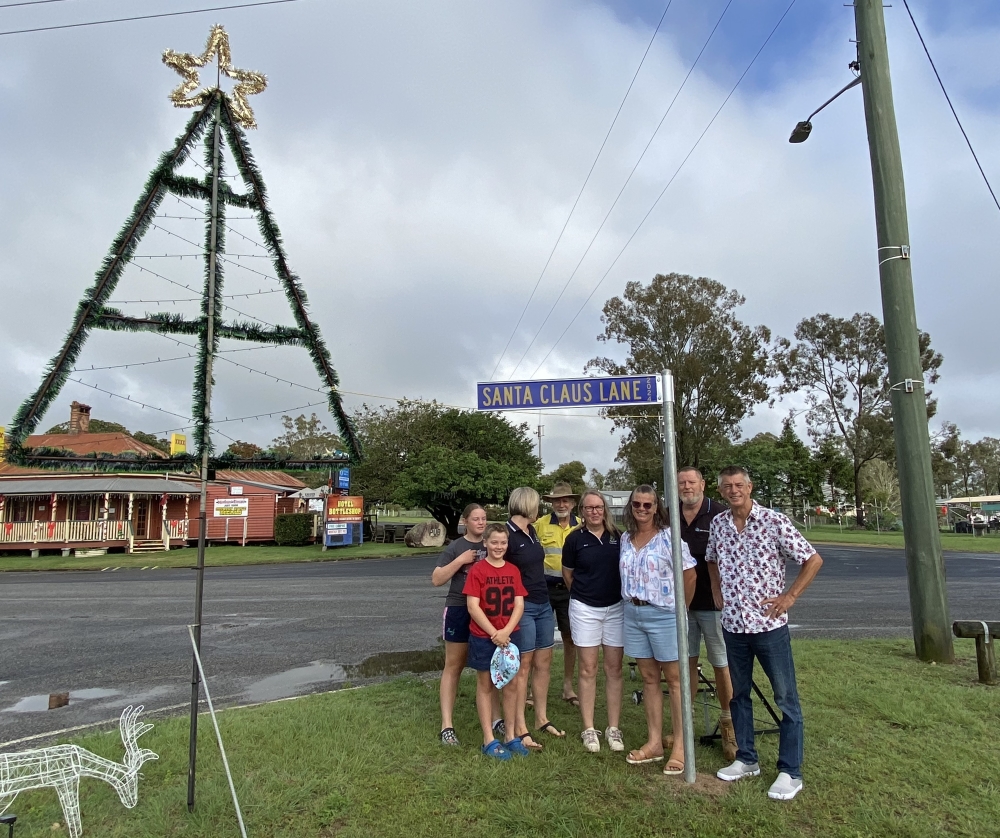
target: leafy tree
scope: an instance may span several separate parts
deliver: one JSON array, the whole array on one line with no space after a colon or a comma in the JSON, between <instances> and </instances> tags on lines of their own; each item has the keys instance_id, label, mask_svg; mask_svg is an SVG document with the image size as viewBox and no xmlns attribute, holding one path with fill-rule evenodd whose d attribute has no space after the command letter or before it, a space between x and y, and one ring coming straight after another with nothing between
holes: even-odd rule
<instances>
[{"instance_id":1,"label":"leafy tree","mask_svg":"<svg viewBox=\"0 0 1000 838\"><path fill-rule=\"evenodd\" d=\"M89 433L122 433L127 435L131 435L126 427L120 424L97 419L91 419L89 425ZM67 421L51 427L46 433L51 434L69 434L69 421Z\"/></svg>"},{"instance_id":2,"label":"leafy tree","mask_svg":"<svg viewBox=\"0 0 1000 838\"><path fill-rule=\"evenodd\" d=\"M880 529L890 529L901 516L900 494L898 478L895 468L884 460L877 458L867 462L862 469L862 487L864 499L872 507L876 514L876 527Z\"/></svg>"},{"instance_id":3,"label":"leafy tree","mask_svg":"<svg viewBox=\"0 0 1000 838\"><path fill-rule=\"evenodd\" d=\"M790 420L785 419L781 435L762 433L734 447L729 455L732 461L744 466L750 471L758 500L765 505L778 505L790 507L792 511L800 507L803 501L812 504L821 500L821 475L808 448L798 437Z\"/></svg>"},{"instance_id":4,"label":"leafy tree","mask_svg":"<svg viewBox=\"0 0 1000 838\"><path fill-rule=\"evenodd\" d=\"M596 469L591 469L589 477L589 485L593 488L603 491L629 491L637 485L627 466L609 469L607 473L603 474Z\"/></svg>"},{"instance_id":5,"label":"leafy tree","mask_svg":"<svg viewBox=\"0 0 1000 838\"><path fill-rule=\"evenodd\" d=\"M715 280L673 273L655 276L647 286L635 280L628 283L622 296L609 299L603 309L604 332L597 339L627 345L629 354L623 364L606 357L593 358L585 368L613 375L656 373L669 367L675 379L675 418L679 462L699 466L712 445L739 435L739 423L768 397L768 349L771 331L762 326L751 328L737 318L735 310L745 302L745 298ZM632 477L643 482L662 481L662 459L658 422L660 409L628 407L608 409L607 413L623 433L617 460L629 469Z\"/></svg>"},{"instance_id":6,"label":"leafy tree","mask_svg":"<svg viewBox=\"0 0 1000 838\"><path fill-rule=\"evenodd\" d=\"M951 486L957 482L958 472L956 465L956 458L962 443L958 426L950 422L943 422L939 431L931 436L931 442L932 470L935 487L939 497L946 498L951 496Z\"/></svg>"},{"instance_id":7,"label":"leafy tree","mask_svg":"<svg viewBox=\"0 0 1000 838\"><path fill-rule=\"evenodd\" d=\"M164 438L159 438L152 434L141 431L136 431L130 435L138 441L149 445L166 454L170 454L170 444L168 439Z\"/></svg>"},{"instance_id":8,"label":"leafy tree","mask_svg":"<svg viewBox=\"0 0 1000 838\"><path fill-rule=\"evenodd\" d=\"M236 440L231 443L223 454L232 456L241 459L252 459L258 457L264 453L264 449L253 443L240 440Z\"/></svg>"},{"instance_id":9,"label":"leafy tree","mask_svg":"<svg viewBox=\"0 0 1000 838\"><path fill-rule=\"evenodd\" d=\"M393 407L370 408L366 405L353 416L366 452L365 460L356 466L353 475L355 490L370 502L392 502L426 508L434 518L443 523L451 537L458 537L457 526L462 511L469 502L505 503L511 489L521 485L537 485L541 465L533 452L533 443L527 424L513 425L499 414L474 412L403 400Z\"/></svg>"},{"instance_id":10,"label":"leafy tree","mask_svg":"<svg viewBox=\"0 0 1000 838\"><path fill-rule=\"evenodd\" d=\"M831 506L836 509L839 519L842 500L853 492L853 468L851 460L844 454L843 447L835 436L830 435L822 438L813 453L813 459L821 484L828 489Z\"/></svg>"},{"instance_id":11,"label":"leafy tree","mask_svg":"<svg viewBox=\"0 0 1000 838\"><path fill-rule=\"evenodd\" d=\"M984 495L991 495L1000 493L1000 440L990 437L985 437L977 442L972 444L970 453L973 465L976 470L977 486Z\"/></svg>"},{"instance_id":12,"label":"leafy tree","mask_svg":"<svg viewBox=\"0 0 1000 838\"><path fill-rule=\"evenodd\" d=\"M271 447L278 455L306 458L326 455L338 451L344 450L344 443L340 436L326 428L314 412L308 419L303 415L294 418L287 416L280 417L285 432L273 440Z\"/></svg>"},{"instance_id":13,"label":"leafy tree","mask_svg":"<svg viewBox=\"0 0 1000 838\"><path fill-rule=\"evenodd\" d=\"M859 527L864 523L861 470L865 463L877 458L893 461L890 387L883 326L872 314L860 313L848 319L822 314L802 320L795 329L796 344L783 338L777 340L776 365L784 380L780 392L787 393L804 391L809 405L807 417L810 433L818 440L833 434L839 438L852 462L854 495ZM922 332L919 338L922 368L927 385L938 381L942 356L931 349L929 336ZM936 403L928 389L924 387L928 418L936 411Z\"/></svg>"},{"instance_id":14,"label":"leafy tree","mask_svg":"<svg viewBox=\"0 0 1000 838\"><path fill-rule=\"evenodd\" d=\"M579 461L570 461L559 466L549 474L542 475L537 486L542 494L549 493L557 482L565 482L571 485L575 493L580 494L587 488L586 477L587 471L585 465Z\"/></svg>"}]
</instances>

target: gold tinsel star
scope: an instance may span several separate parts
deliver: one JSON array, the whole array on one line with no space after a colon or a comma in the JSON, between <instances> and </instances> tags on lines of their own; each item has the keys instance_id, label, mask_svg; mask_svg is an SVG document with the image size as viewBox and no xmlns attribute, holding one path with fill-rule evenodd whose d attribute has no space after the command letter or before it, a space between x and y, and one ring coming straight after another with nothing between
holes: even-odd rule
<instances>
[{"instance_id":1,"label":"gold tinsel star","mask_svg":"<svg viewBox=\"0 0 1000 838\"><path fill-rule=\"evenodd\" d=\"M237 82L228 98L235 118L244 128L251 129L257 127L252 110L247 101L247 96L259 93L265 89L267 82L266 76L262 73L234 68L232 64L228 35L222 25L217 24L212 27L204 52L200 55L175 52L169 49L165 50L162 57L163 63L178 72L185 80L169 94L171 101L178 107L190 108L203 105L218 87L207 87L190 96L200 86L199 69L217 57L219 72Z\"/></svg>"}]
</instances>

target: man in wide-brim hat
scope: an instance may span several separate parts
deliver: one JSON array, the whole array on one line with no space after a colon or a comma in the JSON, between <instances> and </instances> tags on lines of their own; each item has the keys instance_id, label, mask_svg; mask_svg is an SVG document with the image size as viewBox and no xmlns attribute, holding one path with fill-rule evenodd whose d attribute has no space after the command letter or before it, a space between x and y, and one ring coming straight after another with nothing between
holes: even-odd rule
<instances>
[{"instance_id":1,"label":"man in wide-brim hat","mask_svg":"<svg viewBox=\"0 0 1000 838\"><path fill-rule=\"evenodd\" d=\"M562 695L563 699L574 706L580 706L573 683L576 655L570 629L569 614L570 593L563 580L562 573L562 548L569 533L580 525L580 521L572 512L580 497L567 482L557 482L548 494L543 495L543 499L552 506L553 514L540 517L534 525L540 541L545 551L545 571L550 600L564 647L564 679Z\"/></svg>"}]
</instances>

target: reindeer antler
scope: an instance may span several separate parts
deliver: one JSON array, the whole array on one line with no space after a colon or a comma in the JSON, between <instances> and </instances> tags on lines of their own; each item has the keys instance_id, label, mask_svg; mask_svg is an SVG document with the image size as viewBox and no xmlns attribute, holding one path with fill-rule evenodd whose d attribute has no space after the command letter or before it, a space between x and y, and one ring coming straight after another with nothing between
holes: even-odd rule
<instances>
[{"instance_id":1,"label":"reindeer antler","mask_svg":"<svg viewBox=\"0 0 1000 838\"><path fill-rule=\"evenodd\" d=\"M123 710L120 720L120 729L123 743L126 753L124 764L133 770L137 770L146 760L158 758L155 754L147 749L138 749L137 744L138 738L153 729L153 725L147 723L139 724L138 718L144 708L143 704L135 707L130 705Z\"/></svg>"}]
</instances>

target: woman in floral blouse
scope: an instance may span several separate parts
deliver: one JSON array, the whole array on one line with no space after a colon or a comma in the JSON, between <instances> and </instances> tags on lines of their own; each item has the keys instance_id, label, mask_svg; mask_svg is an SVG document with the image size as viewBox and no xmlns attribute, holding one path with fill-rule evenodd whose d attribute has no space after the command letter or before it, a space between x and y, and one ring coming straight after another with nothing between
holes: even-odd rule
<instances>
[{"instance_id":1,"label":"woman in floral blouse","mask_svg":"<svg viewBox=\"0 0 1000 838\"><path fill-rule=\"evenodd\" d=\"M673 748L664 768L664 774L683 774L684 761L673 570L671 540L666 509L652 486L640 484L631 494L624 516L627 531L621 538L620 568L622 581L622 596L625 602L624 653L636 659L643 682L643 700L649 737L644 745L630 752L625 760L630 764L644 764L663 761L662 726L663 702L661 674L669 687L673 731ZM696 563L686 544L682 542L685 606L689 605L696 586Z\"/></svg>"}]
</instances>

